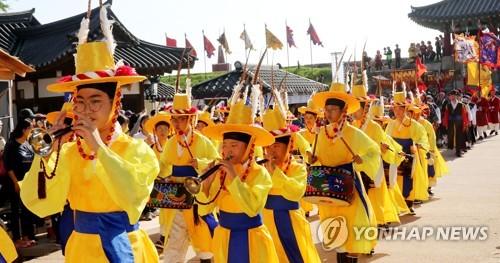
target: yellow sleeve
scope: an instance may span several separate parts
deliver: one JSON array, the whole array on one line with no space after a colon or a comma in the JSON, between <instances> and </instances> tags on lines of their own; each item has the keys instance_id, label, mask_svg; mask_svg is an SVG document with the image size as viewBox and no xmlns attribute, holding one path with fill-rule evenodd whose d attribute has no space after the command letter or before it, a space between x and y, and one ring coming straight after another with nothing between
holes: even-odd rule
<instances>
[{"instance_id":1,"label":"yellow sleeve","mask_svg":"<svg viewBox=\"0 0 500 263\"><path fill-rule=\"evenodd\" d=\"M388 161L384 160L390 164L395 164L398 166L399 166L401 162L406 158L401 156L398 153L402 152L403 150L402 146L394 140L391 136L387 135L388 143L389 141L389 146L394 152L394 159Z\"/></svg>"},{"instance_id":2,"label":"yellow sleeve","mask_svg":"<svg viewBox=\"0 0 500 263\"><path fill-rule=\"evenodd\" d=\"M47 162L37 155L36 154L29 172L25 174L24 181L20 182L21 190L20 194L23 204L32 212L41 218L62 212L68 196L70 185L71 173L66 160L68 149L68 142L62 146L60 153L58 165L55 176L51 179L46 181L46 191L47 197L44 199L38 199L38 173L40 170L40 161L44 162L46 170L49 174L53 171L57 153L53 152Z\"/></svg>"},{"instance_id":3,"label":"yellow sleeve","mask_svg":"<svg viewBox=\"0 0 500 263\"><path fill-rule=\"evenodd\" d=\"M202 173L214 159L220 158L220 156L217 150L210 140L208 138L197 132L196 133L198 136L199 143L197 143L196 151L196 155L198 155L199 156L195 156L198 161L198 169L196 169L196 170L198 174L202 174Z\"/></svg>"},{"instance_id":4,"label":"yellow sleeve","mask_svg":"<svg viewBox=\"0 0 500 263\"><path fill-rule=\"evenodd\" d=\"M412 123L410 131L412 140L416 144L420 144L422 148L423 148L427 151L429 151L429 142L427 137L427 133L424 128L421 124L413 120L412 119Z\"/></svg>"},{"instance_id":5,"label":"yellow sleeve","mask_svg":"<svg viewBox=\"0 0 500 263\"><path fill-rule=\"evenodd\" d=\"M144 206L146 205L150 193L153 187L153 183L159 172L159 166L158 161L152 149L142 141L131 139L122 152L118 153L107 147L100 147L97 152L98 156L98 162L100 162L105 172L96 174L105 187L114 202L120 206L129 216L129 220L131 224L137 222Z\"/></svg>"},{"instance_id":6,"label":"yellow sleeve","mask_svg":"<svg viewBox=\"0 0 500 263\"><path fill-rule=\"evenodd\" d=\"M160 174L166 178L172 175L172 165L170 161L169 163L169 159L173 157L176 152L172 152L173 146L170 144L177 143L174 136L173 136L169 138L165 144L163 152L159 160L161 169Z\"/></svg>"},{"instance_id":7,"label":"yellow sleeve","mask_svg":"<svg viewBox=\"0 0 500 263\"><path fill-rule=\"evenodd\" d=\"M277 188L281 190L281 193L283 197L291 201L298 201L301 199L305 192L307 180L307 175L306 166L302 164L296 162L292 162L286 176L281 169L277 168L274 171L272 177L271 175L273 186L272 184L273 189Z\"/></svg>"},{"instance_id":8,"label":"yellow sleeve","mask_svg":"<svg viewBox=\"0 0 500 263\"><path fill-rule=\"evenodd\" d=\"M381 144L384 143L390 146L391 149L393 149L389 140L387 137L388 137L384 131L379 125L372 121L370 126L373 130L372 131L372 137L371 137L381 148ZM381 152L382 158L385 162L390 163L392 163L395 157L395 152L388 150L384 153Z\"/></svg>"},{"instance_id":9,"label":"yellow sleeve","mask_svg":"<svg viewBox=\"0 0 500 263\"><path fill-rule=\"evenodd\" d=\"M217 201L218 200L212 200L219 191L220 187L220 172L217 172L217 173L214 180L211 185L209 191L209 196L208 196L202 191L195 195L198 201L204 203L208 203L209 201L213 201L210 204L204 205L199 204L199 212L200 216L203 216L212 213L216 205ZM203 188L203 182L201 188L202 190Z\"/></svg>"},{"instance_id":10,"label":"yellow sleeve","mask_svg":"<svg viewBox=\"0 0 500 263\"><path fill-rule=\"evenodd\" d=\"M269 174L265 168L254 163L251 173L256 173L251 184L242 181L238 176L226 187L234 200L240 209L249 216L252 217L256 216L264 208L268 194L272 186L272 181Z\"/></svg>"},{"instance_id":11,"label":"yellow sleeve","mask_svg":"<svg viewBox=\"0 0 500 263\"><path fill-rule=\"evenodd\" d=\"M311 147L309 142L299 133L295 133L294 144L294 150L298 149L301 155L306 159L308 151L312 153Z\"/></svg>"},{"instance_id":12,"label":"yellow sleeve","mask_svg":"<svg viewBox=\"0 0 500 263\"><path fill-rule=\"evenodd\" d=\"M434 129L431 123L428 121L424 119L424 123L423 125L426 131L428 138L429 146L429 150L434 150L436 147L436 137Z\"/></svg>"},{"instance_id":13,"label":"yellow sleeve","mask_svg":"<svg viewBox=\"0 0 500 263\"><path fill-rule=\"evenodd\" d=\"M381 156L380 146L371 139L363 132L356 128L352 127L353 133L351 140L345 140L352 144L352 149L354 153L362 157L364 163L360 164L353 163L357 172L364 171L370 178L374 178L378 171L380 164L380 154Z\"/></svg>"}]
</instances>

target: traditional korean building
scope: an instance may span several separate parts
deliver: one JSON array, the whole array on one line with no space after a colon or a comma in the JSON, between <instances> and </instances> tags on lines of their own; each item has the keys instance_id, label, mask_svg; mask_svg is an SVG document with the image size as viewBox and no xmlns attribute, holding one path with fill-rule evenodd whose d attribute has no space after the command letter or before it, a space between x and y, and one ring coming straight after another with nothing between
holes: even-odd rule
<instances>
[{"instance_id":1,"label":"traditional korean building","mask_svg":"<svg viewBox=\"0 0 500 263\"><path fill-rule=\"evenodd\" d=\"M443 32L444 42L444 56L450 56L452 52L451 33L462 33L468 30L472 36L476 34L479 23L483 28L488 27L490 31L498 35L497 29L500 25L500 1L496 0L444 0L430 5L419 7L411 7L412 11L407 15L411 20L424 27L437 30ZM454 29L451 28L453 24Z\"/></svg>"},{"instance_id":2,"label":"traditional korean building","mask_svg":"<svg viewBox=\"0 0 500 263\"><path fill-rule=\"evenodd\" d=\"M282 89L286 89L288 96L288 101L291 111L300 105L305 105L313 92L315 91L319 92L328 90L328 85L308 79L275 67L272 70L271 66L261 66L259 77L262 79L263 91L266 105L270 100L272 96L271 91L272 83L277 88L281 85ZM243 67L241 62L237 61L234 64L235 69L229 72L212 79L206 81L193 86L192 91L193 96L196 101L195 103L199 105L211 105L212 100L227 100L232 94L234 86L238 84L243 74ZM247 83L250 83L255 76L255 65L247 65Z\"/></svg>"},{"instance_id":3,"label":"traditional korean building","mask_svg":"<svg viewBox=\"0 0 500 263\"><path fill-rule=\"evenodd\" d=\"M35 112L47 113L47 112L59 110L64 101L64 94L51 93L46 90L47 85L54 83L62 76L75 74L74 54L78 40L76 34L79 30L81 21L87 14L83 13L61 20L42 25L34 16L35 9L22 12L0 14L0 48L34 68L37 72L29 73L24 77L18 76L14 79L12 86L12 101L14 105L14 113L23 108L30 108ZM180 62L182 68L187 68L189 59L189 66L194 67L195 57L186 55L181 59L183 48L177 48L154 44L140 39L133 35L122 23L110 7L108 13L108 18L114 20L113 33L117 46L115 50L115 62L122 59L124 64L134 67L139 75L152 76L160 76L178 69ZM124 108L137 112L141 111L144 107L144 89L149 87L150 83L135 83L124 88L124 96L122 100ZM90 12L89 41L98 41L104 38L100 27L99 16L99 8L95 8ZM108 0L105 4L112 4L112 0ZM0 112L0 116L6 115Z\"/></svg>"}]
</instances>

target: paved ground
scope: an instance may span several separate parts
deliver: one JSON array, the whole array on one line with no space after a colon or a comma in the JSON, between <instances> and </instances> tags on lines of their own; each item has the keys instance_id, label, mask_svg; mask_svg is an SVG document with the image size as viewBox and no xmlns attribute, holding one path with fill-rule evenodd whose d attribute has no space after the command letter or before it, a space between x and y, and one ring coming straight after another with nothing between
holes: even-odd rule
<instances>
[{"instance_id":1,"label":"paved ground","mask_svg":"<svg viewBox=\"0 0 500 263\"><path fill-rule=\"evenodd\" d=\"M446 175L438 181L438 185L435 189L435 196L416 209L417 216L402 215L400 229L406 227L409 232L411 227L428 228L436 232L438 227L455 227L482 226L486 227L487 239L483 241L461 240L450 241L436 240L436 234L432 235L424 240L399 241L389 240L381 240L375 249L375 253L371 256L363 256L359 262L379 262L383 263L404 262L500 262L500 136L495 136L477 144L462 158L455 158L454 152L445 150L443 154L451 171L451 175ZM323 262L335 262L335 253L323 250L316 235L319 222L317 215L313 213L309 219L314 236L314 240ZM32 262L64 262L60 251L50 253L50 250L59 249L53 243L43 242L48 254L29 261ZM158 239L158 224L157 219L147 222L141 222L141 228L146 230L154 242ZM187 259L191 262L197 262L194 252L190 250ZM456 235L461 236L461 232Z\"/></svg>"}]
</instances>

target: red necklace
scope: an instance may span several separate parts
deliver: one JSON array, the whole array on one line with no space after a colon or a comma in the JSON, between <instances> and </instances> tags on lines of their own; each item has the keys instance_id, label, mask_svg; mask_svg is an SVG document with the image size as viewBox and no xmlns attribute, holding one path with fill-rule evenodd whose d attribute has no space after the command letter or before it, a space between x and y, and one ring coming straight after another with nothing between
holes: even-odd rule
<instances>
[{"instance_id":1,"label":"red necklace","mask_svg":"<svg viewBox=\"0 0 500 263\"><path fill-rule=\"evenodd\" d=\"M328 126L325 126L325 133L328 139L332 140L336 138L338 136L338 132L341 131L344 125L347 116L344 114L340 123L338 126L338 128L333 128L334 135L332 136L330 136L328 130Z\"/></svg>"},{"instance_id":2,"label":"red necklace","mask_svg":"<svg viewBox=\"0 0 500 263\"><path fill-rule=\"evenodd\" d=\"M117 87L117 89L115 95L116 104L115 105L115 110L113 114L112 123L111 128L110 126L110 131L106 138L105 145L108 146L112 138L112 134L114 133L115 129L115 125L117 121L117 117L121 108L121 104L120 99L122 94L121 91L121 87ZM92 160L93 160L97 157L97 153L91 154L87 154L85 153L79 136L77 136L76 142L78 150L80 154L83 159ZM76 97L74 97L73 100L76 104L77 100ZM79 119L77 118L79 117L75 116L75 120Z\"/></svg>"},{"instance_id":3,"label":"red necklace","mask_svg":"<svg viewBox=\"0 0 500 263\"><path fill-rule=\"evenodd\" d=\"M163 147L161 150L159 147L160 143L157 139L156 133L154 132L153 132L155 143L154 143L156 150L160 153L164 152L163 151Z\"/></svg>"},{"instance_id":4,"label":"red necklace","mask_svg":"<svg viewBox=\"0 0 500 263\"><path fill-rule=\"evenodd\" d=\"M250 168L252 165L254 153L254 149L255 145L253 142L251 145L251 148L249 152L249 157L247 161L248 163L248 165L245 170L241 178L241 182L245 182L250 170ZM221 171L220 182L221 186L223 190L227 190L224 184L226 176L226 175L225 171ZM225 158L224 156L223 154L223 158Z\"/></svg>"},{"instance_id":5,"label":"red necklace","mask_svg":"<svg viewBox=\"0 0 500 263\"><path fill-rule=\"evenodd\" d=\"M189 139L189 143L185 143L180 140L180 136L182 136L178 134L177 136L177 140L180 146L184 148L188 148L189 147L193 144L194 138L194 130L191 129L191 134Z\"/></svg>"}]
</instances>

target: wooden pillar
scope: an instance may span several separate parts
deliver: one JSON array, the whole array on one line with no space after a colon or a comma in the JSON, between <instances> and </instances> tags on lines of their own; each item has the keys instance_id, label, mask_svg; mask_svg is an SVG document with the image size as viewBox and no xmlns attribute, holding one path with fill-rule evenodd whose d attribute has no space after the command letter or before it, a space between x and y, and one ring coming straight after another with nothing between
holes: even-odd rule
<instances>
[{"instance_id":1,"label":"wooden pillar","mask_svg":"<svg viewBox=\"0 0 500 263\"><path fill-rule=\"evenodd\" d=\"M443 48L444 48L443 52L443 56L451 56L451 55L453 51L453 46L451 42L451 35L449 27L445 27L444 30L444 39Z\"/></svg>"}]
</instances>

